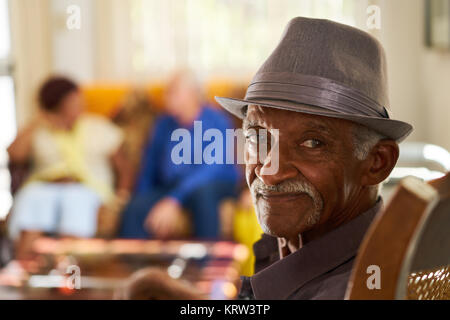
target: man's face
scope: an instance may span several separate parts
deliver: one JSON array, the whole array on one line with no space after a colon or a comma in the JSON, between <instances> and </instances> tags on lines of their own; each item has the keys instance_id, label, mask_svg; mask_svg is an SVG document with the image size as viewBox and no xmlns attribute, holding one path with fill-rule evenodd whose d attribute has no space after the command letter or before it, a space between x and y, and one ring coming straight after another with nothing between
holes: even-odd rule
<instances>
[{"instance_id":1,"label":"man's face","mask_svg":"<svg viewBox=\"0 0 450 320\"><path fill-rule=\"evenodd\" d=\"M246 161L246 177L255 205L259 222L265 232L273 236L292 238L321 225L333 223L356 203L360 186L361 161L357 160L354 155L352 130L353 124L348 121L271 108L249 105L243 128L247 139L246 158L256 149L250 145L258 140L249 135L253 130L266 129L269 133L278 128L278 136L273 143L279 143L279 168L275 174L264 175L273 158L270 152L263 163L251 164Z\"/></svg>"}]
</instances>

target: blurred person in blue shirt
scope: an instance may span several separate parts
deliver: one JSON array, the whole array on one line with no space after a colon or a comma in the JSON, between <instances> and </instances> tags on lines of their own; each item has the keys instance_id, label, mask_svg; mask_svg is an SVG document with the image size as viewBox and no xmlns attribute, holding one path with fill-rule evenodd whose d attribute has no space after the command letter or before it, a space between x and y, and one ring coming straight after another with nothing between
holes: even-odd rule
<instances>
[{"instance_id":1,"label":"blurred person in blue shirt","mask_svg":"<svg viewBox=\"0 0 450 320\"><path fill-rule=\"evenodd\" d=\"M236 196L236 191L240 176L237 166L233 164L226 164L225 158L227 153L226 138L226 129L232 129L233 125L227 115L218 109L202 104L200 88L192 74L185 72L179 72L173 76L169 82L166 98L166 114L161 115L156 121L155 125L151 131L148 143L145 149L141 165L141 170L138 176L135 194L124 212L120 234L123 238L177 238L180 234L180 222L183 218L183 209L189 213L194 238L215 239L219 237L220 233L218 210L219 203L225 198ZM222 163L206 164L203 158L200 164L194 164L194 145L199 143L198 139L194 142L194 121L200 121L202 129L201 138L207 129L218 129L223 137L222 155L223 159ZM190 135L190 163L175 164L172 158L173 149L181 140L171 141L172 133L179 128L183 128L189 131ZM200 140L202 152L211 141Z\"/></svg>"}]
</instances>

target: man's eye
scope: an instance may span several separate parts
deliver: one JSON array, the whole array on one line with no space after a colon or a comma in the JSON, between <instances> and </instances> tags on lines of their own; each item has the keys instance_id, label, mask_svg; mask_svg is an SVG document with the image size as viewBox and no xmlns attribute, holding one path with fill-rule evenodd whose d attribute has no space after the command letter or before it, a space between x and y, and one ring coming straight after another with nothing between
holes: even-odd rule
<instances>
[{"instance_id":1,"label":"man's eye","mask_svg":"<svg viewBox=\"0 0 450 320\"><path fill-rule=\"evenodd\" d=\"M305 141L300 145L309 148L317 148L323 145L323 144L320 140L314 139L310 139Z\"/></svg>"}]
</instances>

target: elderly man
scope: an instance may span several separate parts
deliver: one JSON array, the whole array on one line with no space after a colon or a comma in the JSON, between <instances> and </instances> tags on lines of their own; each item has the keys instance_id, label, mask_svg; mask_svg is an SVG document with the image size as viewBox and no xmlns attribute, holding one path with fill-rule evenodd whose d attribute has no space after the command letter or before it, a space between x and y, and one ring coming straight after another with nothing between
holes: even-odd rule
<instances>
[{"instance_id":1,"label":"elderly man","mask_svg":"<svg viewBox=\"0 0 450 320\"><path fill-rule=\"evenodd\" d=\"M356 253L364 235L374 216L382 208L382 200L379 194L379 184L386 179L395 165L399 155L398 143L413 130L409 124L391 119L387 111L388 104L385 58L381 45L371 36L355 28L325 20L297 17L289 23L277 47L254 77L243 100L215 97L226 110L243 119L247 142L247 160L256 149L259 129L265 129L273 136L268 156L254 164L246 161L246 178L251 191L259 222L266 234L254 246L256 261L254 276L243 279L240 297L250 299L343 299ZM278 150L278 170L274 173L268 170L274 157L271 151Z\"/></svg>"}]
</instances>

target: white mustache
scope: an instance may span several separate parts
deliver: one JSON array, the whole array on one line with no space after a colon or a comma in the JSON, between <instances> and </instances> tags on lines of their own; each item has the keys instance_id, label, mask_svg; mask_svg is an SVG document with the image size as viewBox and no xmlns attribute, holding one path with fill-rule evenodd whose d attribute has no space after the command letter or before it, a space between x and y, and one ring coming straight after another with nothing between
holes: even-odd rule
<instances>
[{"instance_id":1,"label":"white mustache","mask_svg":"<svg viewBox=\"0 0 450 320\"><path fill-rule=\"evenodd\" d=\"M265 184L260 178L256 178L251 185L251 192L255 195L259 193L269 192L286 193L305 193L309 195L313 199L317 196L317 192L314 187L310 184L306 182L300 181L291 181L293 180L284 181L279 184L270 186Z\"/></svg>"},{"instance_id":2,"label":"white mustache","mask_svg":"<svg viewBox=\"0 0 450 320\"><path fill-rule=\"evenodd\" d=\"M304 193L308 195L313 201L315 209L314 211L308 219L308 225L312 226L319 221L323 207L323 200L320 194L317 190L313 185L306 181L298 181L288 180L276 185L272 186L266 185L261 179L257 177L252 183L250 189L255 202L258 193L268 193L272 192L283 193Z\"/></svg>"}]
</instances>

